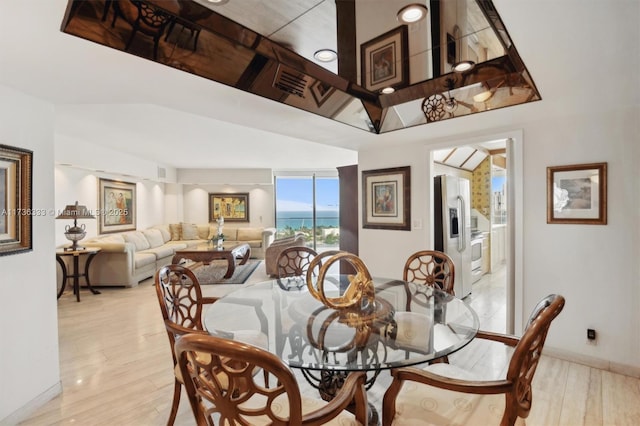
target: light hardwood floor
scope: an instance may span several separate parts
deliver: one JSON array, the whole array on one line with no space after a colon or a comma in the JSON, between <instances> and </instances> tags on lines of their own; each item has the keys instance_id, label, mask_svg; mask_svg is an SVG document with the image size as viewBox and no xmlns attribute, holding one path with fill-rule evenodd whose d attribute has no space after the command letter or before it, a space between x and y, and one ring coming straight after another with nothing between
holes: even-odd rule
<instances>
[{"instance_id":1,"label":"light hardwood floor","mask_svg":"<svg viewBox=\"0 0 640 426\"><path fill-rule=\"evenodd\" d=\"M97 296L83 290L80 304L68 291L59 300L59 337L61 377L63 393L40 408L21 425L165 425L172 397L173 381L172 363L168 343L152 281L147 279L134 289L106 288ZM640 380L549 357L543 356L534 381L533 409L526 423L530 425L640 425ZM484 329L500 330L500 321L504 329L504 312L499 273L475 284L469 302L478 312ZM463 364L490 377L502 372L507 354L502 350L473 343L451 357L451 362ZM176 425L195 425L187 399L183 393ZM389 379L388 374L382 374L370 392L370 401L378 406ZM221 295L239 285L203 286L206 295ZM266 279L262 264L244 285ZM314 390L300 380L305 393L314 394Z\"/></svg>"}]
</instances>

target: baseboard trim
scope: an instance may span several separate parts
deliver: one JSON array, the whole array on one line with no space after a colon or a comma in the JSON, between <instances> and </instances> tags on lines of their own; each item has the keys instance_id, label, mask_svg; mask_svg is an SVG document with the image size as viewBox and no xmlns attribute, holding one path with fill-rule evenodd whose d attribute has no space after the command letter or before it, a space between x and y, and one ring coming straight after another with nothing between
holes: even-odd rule
<instances>
[{"instance_id":1,"label":"baseboard trim","mask_svg":"<svg viewBox=\"0 0 640 426\"><path fill-rule=\"evenodd\" d=\"M27 419L41 407L49 401L62 393L62 386L60 381L48 389L11 414L0 421L0 426L6 426L15 425Z\"/></svg>"},{"instance_id":2,"label":"baseboard trim","mask_svg":"<svg viewBox=\"0 0 640 426\"><path fill-rule=\"evenodd\" d=\"M640 378L640 367L628 365L598 358L588 356L564 350L544 347L543 354L545 355L564 360L577 363L611 372L636 378Z\"/></svg>"}]
</instances>

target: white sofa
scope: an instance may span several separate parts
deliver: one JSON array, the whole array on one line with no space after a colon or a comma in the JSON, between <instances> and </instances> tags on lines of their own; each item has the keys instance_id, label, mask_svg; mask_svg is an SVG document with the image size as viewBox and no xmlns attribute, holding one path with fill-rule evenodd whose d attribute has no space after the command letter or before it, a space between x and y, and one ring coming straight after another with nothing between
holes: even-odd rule
<instances>
[{"instance_id":1,"label":"white sofa","mask_svg":"<svg viewBox=\"0 0 640 426\"><path fill-rule=\"evenodd\" d=\"M91 264L89 275L92 286L135 286L141 281L153 276L158 269L171 263L175 251L205 243L217 233L217 225L213 224L182 224L158 225L147 229L102 235L82 241L82 246L93 247L100 247L101 251L96 255ZM264 258L266 248L274 241L276 228L258 228L225 226L223 232L225 236L225 244L248 243L251 247L251 258Z\"/></svg>"}]
</instances>

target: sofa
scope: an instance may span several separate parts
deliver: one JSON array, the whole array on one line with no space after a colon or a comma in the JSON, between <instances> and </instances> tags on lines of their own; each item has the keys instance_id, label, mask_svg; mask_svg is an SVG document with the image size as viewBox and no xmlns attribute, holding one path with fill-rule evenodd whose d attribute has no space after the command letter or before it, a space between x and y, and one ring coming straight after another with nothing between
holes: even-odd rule
<instances>
[{"instance_id":1,"label":"sofa","mask_svg":"<svg viewBox=\"0 0 640 426\"><path fill-rule=\"evenodd\" d=\"M181 223L152 226L148 229L101 235L82 241L82 246L102 248L93 260L89 272L89 276L92 286L135 286L141 281L153 276L158 269L171 263L173 257L176 251L206 243L217 234L217 224L195 224ZM274 241L276 228L238 227L224 226L225 245L248 243L251 248L251 258L264 259L266 248Z\"/></svg>"},{"instance_id":2,"label":"sofa","mask_svg":"<svg viewBox=\"0 0 640 426\"><path fill-rule=\"evenodd\" d=\"M280 254L286 248L306 245L305 241L305 237L303 233L296 233L295 235L274 240L265 251L265 269L267 274L271 277L277 277L278 273L277 261Z\"/></svg>"}]
</instances>

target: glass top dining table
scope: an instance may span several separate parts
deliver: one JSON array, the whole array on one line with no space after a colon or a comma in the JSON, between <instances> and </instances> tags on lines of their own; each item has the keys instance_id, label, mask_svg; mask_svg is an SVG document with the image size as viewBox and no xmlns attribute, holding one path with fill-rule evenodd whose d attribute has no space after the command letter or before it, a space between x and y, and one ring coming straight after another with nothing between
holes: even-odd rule
<instances>
[{"instance_id":1,"label":"glass top dining table","mask_svg":"<svg viewBox=\"0 0 640 426\"><path fill-rule=\"evenodd\" d=\"M229 293L210 306L204 317L205 326L210 334L226 337L238 335L237 341L248 331L260 332L266 328L268 332L266 349L280 357L291 367L311 370L334 371L375 371L424 363L453 353L467 345L476 335L479 324L478 316L466 302L429 286L394 279L374 278L375 302L367 310L337 309L328 308L311 295L303 278L293 277L266 281L242 287ZM328 297L341 295L349 283L346 275L326 276L324 288Z\"/></svg>"}]
</instances>

